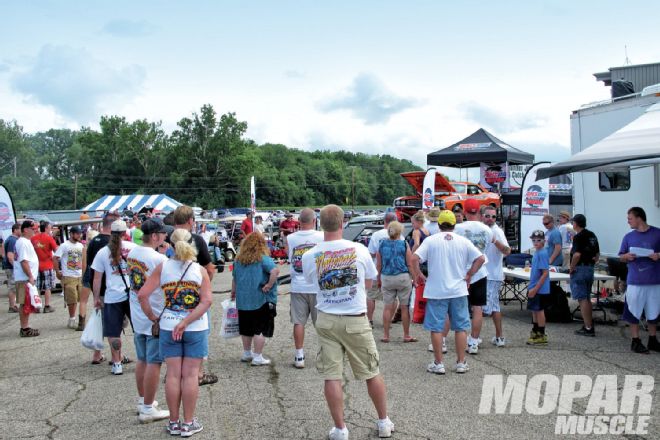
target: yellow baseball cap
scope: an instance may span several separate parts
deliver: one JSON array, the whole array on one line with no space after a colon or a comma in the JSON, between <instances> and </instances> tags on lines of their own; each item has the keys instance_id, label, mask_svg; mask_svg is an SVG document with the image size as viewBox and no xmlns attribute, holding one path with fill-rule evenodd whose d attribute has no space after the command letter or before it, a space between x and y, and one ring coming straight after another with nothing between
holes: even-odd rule
<instances>
[{"instance_id":1,"label":"yellow baseball cap","mask_svg":"<svg viewBox=\"0 0 660 440\"><path fill-rule=\"evenodd\" d=\"M446 223L452 226L456 224L456 218L453 212L449 210L442 210L439 215L438 218L438 224L441 224Z\"/></svg>"}]
</instances>

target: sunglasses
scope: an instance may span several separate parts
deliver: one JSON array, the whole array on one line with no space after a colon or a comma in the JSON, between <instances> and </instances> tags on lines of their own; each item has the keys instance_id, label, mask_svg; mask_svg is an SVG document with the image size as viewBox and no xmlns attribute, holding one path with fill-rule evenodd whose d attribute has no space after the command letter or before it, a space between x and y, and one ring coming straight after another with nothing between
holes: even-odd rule
<instances>
[{"instance_id":1,"label":"sunglasses","mask_svg":"<svg viewBox=\"0 0 660 440\"><path fill-rule=\"evenodd\" d=\"M540 243L544 241L544 239L532 239L532 242L535 243Z\"/></svg>"},{"instance_id":2,"label":"sunglasses","mask_svg":"<svg viewBox=\"0 0 660 440\"><path fill-rule=\"evenodd\" d=\"M551 222L543 222L544 227L545 226L547 226L553 223Z\"/></svg>"},{"instance_id":3,"label":"sunglasses","mask_svg":"<svg viewBox=\"0 0 660 440\"><path fill-rule=\"evenodd\" d=\"M496 218L496 215L494 215L487 214L483 215L484 218L488 218L488 219L492 218Z\"/></svg>"}]
</instances>

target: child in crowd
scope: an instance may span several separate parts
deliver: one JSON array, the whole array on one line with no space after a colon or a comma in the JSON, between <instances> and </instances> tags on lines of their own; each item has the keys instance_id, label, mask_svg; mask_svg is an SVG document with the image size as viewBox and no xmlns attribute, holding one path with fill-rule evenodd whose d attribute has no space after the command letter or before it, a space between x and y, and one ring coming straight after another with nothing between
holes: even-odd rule
<instances>
[{"instance_id":1,"label":"child in crowd","mask_svg":"<svg viewBox=\"0 0 660 440\"><path fill-rule=\"evenodd\" d=\"M527 345L540 345L547 344L548 340L545 330L545 317L544 310L548 307L550 296L549 263L549 256L545 247L545 236L544 232L540 230L535 230L530 237L536 251L533 256L530 275L530 281L528 287L528 296L527 309L532 311L533 327Z\"/></svg>"}]
</instances>

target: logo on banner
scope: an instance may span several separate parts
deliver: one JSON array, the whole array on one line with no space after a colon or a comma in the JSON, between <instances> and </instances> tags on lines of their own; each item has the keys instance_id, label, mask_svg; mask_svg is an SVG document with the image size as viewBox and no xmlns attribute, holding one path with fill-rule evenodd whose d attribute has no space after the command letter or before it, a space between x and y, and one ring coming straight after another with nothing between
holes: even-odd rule
<instances>
[{"instance_id":1,"label":"logo on banner","mask_svg":"<svg viewBox=\"0 0 660 440\"><path fill-rule=\"evenodd\" d=\"M487 184L492 185L499 183L505 182L507 178L507 171L500 166L492 166L485 169L484 174L484 179Z\"/></svg>"},{"instance_id":2,"label":"logo on banner","mask_svg":"<svg viewBox=\"0 0 660 440\"><path fill-rule=\"evenodd\" d=\"M423 196L423 208L428 209L432 208L433 206L433 193L431 189L427 188L424 193Z\"/></svg>"},{"instance_id":3,"label":"logo on banner","mask_svg":"<svg viewBox=\"0 0 660 440\"><path fill-rule=\"evenodd\" d=\"M525 193L524 198L524 203L525 205L522 209L522 213L528 215L532 215L541 216L547 214L547 209L543 208L545 200L548 196L548 192L543 191L543 189L538 185L531 185Z\"/></svg>"},{"instance_id":4,"label":"logo on banner","mask_svg":"<svg viewBox=\"0 0 660 440\"><path fill-rule=\"evenodd\" d=\"M470 150L487 148L492 144L490 143L467 143L463 144L456 145L456 149L465 151L466 150Z\"/></svg>"},{"instance_id":5,"label":"logo on banner","mask_svg":"<svg viewBox=\"0 0 660 440\"><path fill-rule=\"evenodd\" d=\"M0 202L0 230L11 229L13 223L13 219L11 210L8 205L3 202Z\"/></svg>"}]
</instances>

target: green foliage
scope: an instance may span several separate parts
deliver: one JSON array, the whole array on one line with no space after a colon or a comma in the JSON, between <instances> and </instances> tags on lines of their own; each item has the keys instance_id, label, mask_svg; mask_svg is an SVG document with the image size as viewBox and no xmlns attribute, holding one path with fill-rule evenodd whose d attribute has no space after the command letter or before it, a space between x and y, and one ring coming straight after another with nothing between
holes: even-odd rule
<instances>
[{"instance_id":1,"label":"green foliage","mask_svg":"<svg viewBox=\"0 0 660 440\"><path fill-rule=\"evenodd\" d=\"M165 133L160 123L138 120L131 122L120 116L105 116L101 118L98 130L83 128L79 131L53 129L31 135L25 134L17 123L0 120L0 182L11 191L18 209L65 209L80 208L104 194L165 193L184 203L205 208L249 206L249 178L255 175L258 206L319 206L329 203L344 205L390 205L395 197L409 193L411 189L398 173L420 169L409 161L385 155L371 155L341 151L303 151L276 144L258 145L246 138L247 124L231 113L218 116L211 105L203 105L199 112L181 119L171 134ZM14 177L14 158L16 158L16 177Z\"/></svg>"}]
</instances>

